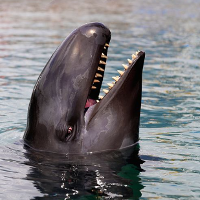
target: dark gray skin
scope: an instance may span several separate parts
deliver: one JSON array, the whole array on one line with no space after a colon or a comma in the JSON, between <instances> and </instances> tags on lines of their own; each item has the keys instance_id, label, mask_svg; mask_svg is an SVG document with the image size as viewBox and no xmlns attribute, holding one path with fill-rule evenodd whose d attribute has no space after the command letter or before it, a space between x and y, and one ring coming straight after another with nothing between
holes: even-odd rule
<instances>
[{"instance_id":1,"label":"dark gray skin","mask_svg":"<svg viewBox=\"0 0 200 200\"><path fill-rule=\"evenodd\" d=\"M94 78L96 73L103 75L105 73L97 70L98 66L105 68L105 64L99 64L100 60L106 61L106 58L101 58L102 52L107 56L107 47L104 45L109 43L111 36L110 30L102 24L98 23L91 23L80 27L70 34L58 48L51 57L38 79L33 91L29 107L27 127L24 136L25 144L35 149L45 151L61 153L79 153L96 152L113 149L120 149L135 144L139 138L139 127L142 89L142 72L145 55L145 52L139 52L136 59L130 64L128 68L105 97L96 104L90 107L85 114L84 110L87 99L98 99L103 77ZM93 84L94 79L99 79L98 83ZM97 89L91 89L92 85L97 87Z\"/></svg>"}]
</instances>

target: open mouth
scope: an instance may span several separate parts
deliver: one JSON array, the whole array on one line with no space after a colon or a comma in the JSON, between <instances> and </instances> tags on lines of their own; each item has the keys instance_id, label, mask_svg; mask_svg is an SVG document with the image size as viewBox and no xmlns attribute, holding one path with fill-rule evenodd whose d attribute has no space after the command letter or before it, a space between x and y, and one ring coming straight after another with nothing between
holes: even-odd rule
<instances>
[{"instance_id":1,"label":"open mouth","mask_svg":"<svg viewBox=\"0 0 200 200\"><path fill-rule=\"evenodd\" d=\"M110 91L114 89L120 79L127 73L131 70L127 70L133 67L137 60L143 52L139 51L138 51L134 54L132 54L131 59L127 59L128 63L126 64L122 64L123 67L122 70L117 70L117 71L119 74L119 76L112 77L114 81L110 82L112 83L107 83L108 87L108 89L103 89L103 92L106 94L103 96L99 96L104 76L105 69L106 67L107 55L109 44L110 43L106 43L101 54L101 58L100 58L98 66L93 80L92 83L90 91L86 101L85 108L85 112L87 112L88 108L94 105L103 99Z\"/></svg>"}]
</instances>

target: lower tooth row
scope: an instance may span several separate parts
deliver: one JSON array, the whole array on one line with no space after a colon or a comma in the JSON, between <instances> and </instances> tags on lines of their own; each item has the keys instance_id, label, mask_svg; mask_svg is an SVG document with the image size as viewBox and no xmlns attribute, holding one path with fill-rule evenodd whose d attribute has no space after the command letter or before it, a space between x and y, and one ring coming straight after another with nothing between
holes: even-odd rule
<instances>
[{"instance_id":1,"label":"lower tooth row","mask_svg":"<svg viewBox=\"0 0 200 200\"><path fill-rule=\"evenodd\" d=\"M103 89L103 92L106 94L108 94L110 90L110 89L112 89L112 88L124 73L129 67L128 65L122 64L122 67L123 65L125 71L117 70L120 75L121 76L111 77L116 81L113 83L108 83L109 89L109 90L105 89ZM132 59L126 59L128 60L128 64L131 65L133 61L137 58L137 56L140 51L138 51L134 54L132 54ZM105 96L99 96L99 99L101 99Z\"/></svg>"},{"instance_id":2,"label":"lower tooth row","mask_svg":"<svg viewBox=\"0 0 200 200\"><path fill-rule=\"evenodd\" d=\"M116 82L121 78L118 76L114 77L112 77Z\"/></svg>"}]
</instances>

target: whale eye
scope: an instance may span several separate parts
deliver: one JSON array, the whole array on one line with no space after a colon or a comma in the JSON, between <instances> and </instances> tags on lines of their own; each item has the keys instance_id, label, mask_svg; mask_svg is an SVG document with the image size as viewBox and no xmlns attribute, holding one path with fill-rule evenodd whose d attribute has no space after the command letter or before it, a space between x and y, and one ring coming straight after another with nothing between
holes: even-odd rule
<instances>
[{"instance_id":1,"label":"whale eye","mask_svg":"<svg viewBox=\"0 0 200 200\"><path fill-rule=\"evenodd\" d=\"M59 140L63 142L65 142L70 141L74 139L75 126L67 124L66 124L61 123L57 125L56 130L56 134Z\"/></svg>"},{"instance_id":2,"label":"whale eye","mask_svg":"<svg viewBox=\"0 0 200 200\"><path fill-rule=\"evenodd\" d=\"M69 128L68 126L67 133L70 134L71 134L73 129L71 126Z\"/></svg>"},{"instance_id":3,"label":"whale eye","mask_svg":"<svg viewBox=\"0 0 200 200\"><path fill-rule=\"evenodd\" d=\"M67 134L66 132L65 139L67 140L70 135L71 135L73 131L73 127L71 126L70 125L67 129Z\"/></svg>"}]
</instances>

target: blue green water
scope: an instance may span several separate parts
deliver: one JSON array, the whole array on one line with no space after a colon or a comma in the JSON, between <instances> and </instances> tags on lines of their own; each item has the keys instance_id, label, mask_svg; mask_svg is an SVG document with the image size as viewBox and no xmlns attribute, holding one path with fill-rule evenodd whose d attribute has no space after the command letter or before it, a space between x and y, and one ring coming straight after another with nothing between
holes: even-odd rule
<instances>
[{"instance_id":1,"label":"blue green water","mask_svg":"<svg viewBox=\"0 0 200 200\"><path fill-rule=\"evenodd\" d=\"M196 0L145 0L141 1L137 0L101 0L97 1L87 0L80 1L74 0L41 1L15 0L6 1L0 0L0 199L4 200L51 199L55 200L68 199L90 200L99 199L200 199L200 87L200 1ZM107 88L106 83L110 82L113 75L117 75L117 70L122 68L121 64L126 63L131 54L138 50L146 51L146 56L143 75L143 94L140 131L140 144L139 158L133 156L132 160L128 160L123 153L117 152L87 156L77 156L72 158L67 155L49 155L30 152L23 148L22 136L26 126L27 109L34 84L38 76L51 55L64 38L73 30L83 24L95 21L102 22L111 29L112 37L109 49L106 73L103 84L103 88Z\"/></svg>"}]
</instances>

